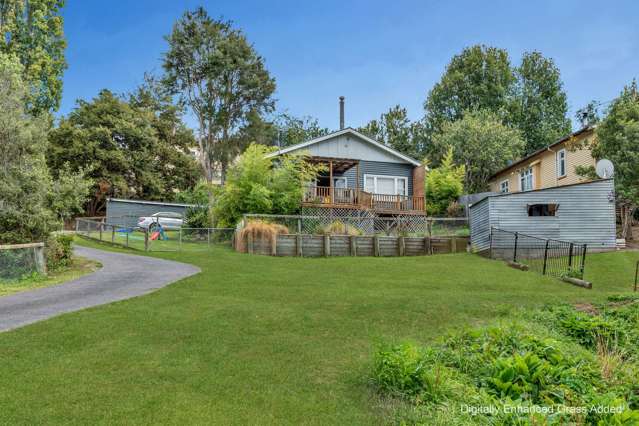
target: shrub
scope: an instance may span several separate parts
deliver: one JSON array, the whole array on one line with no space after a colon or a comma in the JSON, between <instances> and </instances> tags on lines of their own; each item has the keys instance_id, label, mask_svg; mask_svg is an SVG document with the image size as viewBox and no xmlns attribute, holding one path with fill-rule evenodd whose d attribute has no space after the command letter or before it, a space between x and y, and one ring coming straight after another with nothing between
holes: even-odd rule
<instances>
[{"instance_id":1,"label":"shrub","mask_svg":"<svg viewBox=\"0 0 639 426\"><path fill-rule=\"evenodd\" d=\"M272 243L278 234L285 234L289 232L288 228L285 226L260 220L253 220L248 222L240 232L238 236L237 246L237 250L241 252L247 252L247 239L250 234L254 241L260 239L265 239Z\"/></svg>"},{"instance_id":2,"label":"shrub","mask_svg":"<svg viewBox=\"0 0 639 426\"><path fill-rule=\"evenodd\" d=\"M252 144L246 150L229 170L225 185L217 190L214 208L214 216L219 227L234 227L244 214L250 213L273 214L289 214L296 213L299 208L306 187L324 167L308 163L304 155L284 155L275 159L267 156L273 149L262 145Z\"/></svg>"},{"instance_id":3,"label":"shrub","mask_svg":"<svg viewBox=\"0 0 639 426\"><path fill-rule=\"evenodd\" d=\"M454 166L452 147L445 156L440 167L431 170L426 176L425 195L427 202L427 210L429 214L440 215L445 213L447 208L451 202L455 201L463 194L463 187L465 170L464 166Z\"/></svg>"},{"instance_id":4,"label":"shrub","mask_svg":"<svg viewBox=\"0 0 639 426\"><path fill-rule=\"evenodd\" d=\"M184 227L189 228L208 228L212 225L208 207L204 206L200 206L196 207L188 207L186 210L184 220Z\"/></svg>"},{"instance_id":5,"label":"shrub","mask_svg":"<svg viewBox=\"0 0 639 426\"><path fill-rule=\"evenodd\" d=\"M73 236L64 234L52 234L47 240L45 246L45 250L47 266L48 270L57 270L69 266L72 259L73 250L72 248Z\"/></svg>"},{"instance_id":6,"label":"shrub","mask_svg":"<svg viewBox=\"0 0 639 426\"><path fill-rule=\"evenodd\" d=\"M357 228L349 224L346 224L338 220L336 220L327 226L319 228L318 233L326 235L340 235L357 236L363 233Z\"/></svg>"}]
</instances>

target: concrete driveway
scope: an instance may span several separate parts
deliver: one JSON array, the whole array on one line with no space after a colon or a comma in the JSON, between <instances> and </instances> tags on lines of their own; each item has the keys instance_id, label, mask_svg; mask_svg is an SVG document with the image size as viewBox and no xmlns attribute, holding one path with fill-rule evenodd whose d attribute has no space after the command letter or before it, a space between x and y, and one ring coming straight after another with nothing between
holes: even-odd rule
<instances>
[{"instance_id":1,"label":"concrete driveway","mask_svg":"<svg viewBox=\"0 0 639 426\"><path fill-rule=\"evenodd\" d=\"M98 271L60 285L0 297L0 331L6 331L62 314L146 294L181 279L199 273L200 269L192 265L149 257L111 252L76 246L74 250L77 255L98 261L104 266Z\"/></svg>"}]
</instances>

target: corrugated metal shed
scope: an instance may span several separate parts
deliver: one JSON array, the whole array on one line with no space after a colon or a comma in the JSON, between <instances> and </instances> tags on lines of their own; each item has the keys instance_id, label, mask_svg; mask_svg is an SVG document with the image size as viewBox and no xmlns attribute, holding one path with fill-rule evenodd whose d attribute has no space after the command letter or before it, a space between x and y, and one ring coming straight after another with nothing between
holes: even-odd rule
<instances>
[{"instance_id":1,"label":"corrugated metal shed","mask_svg":"<svg viewBox=\"0 0 639 426\"><path fill-rule=\"evenodd\" d=\"M107 223L116 223L123 226L137 226L137 217L148 216L160 212L172 212L184 215L188 207L194 207L193 205L187 204L162 202L108 198L107 200L106 213Z\"/></svg>"},{"instance_id":2,"label":"corrugated metal shed","mask_svg":"<svg viewBox=\"0 0 639 426\"><path fill-rule=\"evenodd\" d=\"M493 227L543 238L557 239L584 244L588 244L589 250L603 251L615 249L616 237L614 182L611 178L595 181L539 190L490 196L470 207L471 244L475 250L481 251L490 248L490 228ZM558 208L555 216L528 216L528 206L534 204L557 204Z\"/></svg>"}]
</instances>

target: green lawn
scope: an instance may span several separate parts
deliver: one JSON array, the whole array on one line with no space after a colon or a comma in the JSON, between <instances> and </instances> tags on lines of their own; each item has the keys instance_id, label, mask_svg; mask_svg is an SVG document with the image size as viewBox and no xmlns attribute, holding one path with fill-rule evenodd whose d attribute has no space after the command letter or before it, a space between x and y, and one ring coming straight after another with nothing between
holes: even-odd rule
<instances>
[{"instance_id":1,"label":"green lawn","mask_svg":"<svg viewBox=\"0 0 639 426\"><path fill-rule=\"evenodd\" d=\"M448 329L507 317L512 310L561 301L580 302L603 301L607 295L630 290L639 252L613 253L588 256L585 277L595 283L591 292L531 273L511 269L498 262L466 254L408 258L278 258L241 255L220 247L207 251L150 253L159 257L191 262L202 268L202 273L143 297L73 313L0 335L0 424L70 423L81 424L374 424L390 421L367 381L373 350L378 342L409 339L424 343Z\"/></svg>"},{"instance_id":2,"label":"green lawn","mask_svg":"<svg viewBox=\"0 0 639 426\"><path fill-rule=\"evenodd\" d=\"M71 264L67 267L58 271L50 271L45 277L39 274L17 281L4 282L0 280L0 296L3 296L23 291L52 286L78 278L84 275L95 271L100 267L100 263L80 257L73 257Z\"/></svg>"}]
</instances>

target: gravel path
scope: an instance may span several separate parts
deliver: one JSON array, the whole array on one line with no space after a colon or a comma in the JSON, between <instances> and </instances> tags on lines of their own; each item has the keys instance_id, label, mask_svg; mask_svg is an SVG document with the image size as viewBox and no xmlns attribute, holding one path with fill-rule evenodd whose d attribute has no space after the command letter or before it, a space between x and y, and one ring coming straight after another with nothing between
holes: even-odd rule
<instances>
[{"instance_id":1,"label":"gravel path","mask_svg":"<svg viewBox=\"0 0 639 426\"><path fill-rule=\"evenodd\" d=\"M74 250L77 255L98 261L103 265L98 271L60 285L0 297L0 332L13 329L62 314L146 294L181 279L199 273L200 269L192 265L149 257L110 252L89 248L76 246Z\"/></svg>"}]
</instances>

